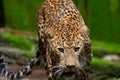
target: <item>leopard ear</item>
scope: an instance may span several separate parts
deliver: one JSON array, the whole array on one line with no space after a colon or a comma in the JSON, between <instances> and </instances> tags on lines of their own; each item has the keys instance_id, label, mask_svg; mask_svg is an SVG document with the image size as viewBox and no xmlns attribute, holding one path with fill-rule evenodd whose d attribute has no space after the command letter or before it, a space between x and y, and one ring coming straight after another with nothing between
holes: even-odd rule
<instances>
[{"instance_id":1,"label":"leopard ear","mask_svg":"<svg viewBox=\"0 0 120 80\"><path fill-rule=\"evenodd\" d=\"M84 25L80 27L77 32L84 40L89 37L89 30L87 26L85 25Z\"/></svg>"},{"instance_id":2,"label":"leopard ear","mask_svg":"<svg viewBox=\"0 0 120 80\"><path fill-rule=\"evenodd\" d=\"M45 33L46 33L48 38L50 39L54 38L54 36L55 34L53 29L49 28L47 29L46 29Z\"/></svg>"},{"instance_id":3,"label":"leopard ear","mask_svg":"<svg viewBox=\"0 0 120 80\"><path fill-rule=\"evenodd\" d=\"M89 35L89 30L87 26L85 24L81 29L81 36L84 37L88 37Z\"/></svg>"}]
</instances>

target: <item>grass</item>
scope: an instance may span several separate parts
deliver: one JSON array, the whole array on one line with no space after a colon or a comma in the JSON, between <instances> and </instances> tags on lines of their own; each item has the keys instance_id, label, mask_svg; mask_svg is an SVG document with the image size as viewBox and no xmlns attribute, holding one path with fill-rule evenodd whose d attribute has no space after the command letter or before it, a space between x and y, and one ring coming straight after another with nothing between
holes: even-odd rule
<instances>
[{"instance_id":1,"label":"grass","mask_svg":"<svg viewBox=\"0 0 120 80\"><path fill-rule=\"evenodd\" d=\"M112 43L100 41L93 40L92 43L92 49L93 53L95 56L99 56L107 54L115 54L120 55L120 51L119 47L120 49L120 44L116 43Z\"/></svg>"},{"instance_id":2,"label":"grass","mask_svg":"<svg viewBox=\"0 0 120 80\"><path fill-rule=\"evenodd\" d=\"M26 34L21 36L22 35L18 35L11 33L4 32L0 33L0 34L5 41L5 42L2 43L4 46L16 48L21 49L19 50L23 52L18 52L18 54L22 53L20 54L24 56L25 57L26 57L27 60L30 60L33 55L35 54L37 45L36 44L35 42L27 37Z\"/></svg>"},{"instance_id":3,"label":"grass","mask_svg":"<svg viewBox=\"0 0 120 80\"><path fill-rule=\"evenodd\" d=\"M105 75L109 77L109 76L112 77L120 77L120 72L119 74L120 70L120 63L118 62L108 61L94 57L92 60L92 65L93 69L97 70L97 73L102 73L100 74Z\"/></svg>"},{"instance_id":4,"label":"grass","mask_svg":"<svg viewBox=\"0 0 120 80\"><path fill-rule=\"evenodd\" d=\"M7 33L2 33L2 37L6 40L8 40L8 42L10 42L12 46L13 47L14 47L26 50L33 51L34 51L36 47L35 43L31 40L27 38L25 37L27 36L21 36L13 34ZM8 44L8 46L9 46L9 45Z\"/></svg>"},{"instance_id":5,"label":"grass","mask_svg":"<svg viewBox=\"0 0 120 80\"><path fill-rule=\"evenodd\" d=\"M120 80L120 78L114 78L111 80Z\"/></svg>"},{"instance_id":6,"label":"grass","mask_svg":"<svg viewBox=\"0 0 120 80\"><path fill-rule=\"evenodd\" d=\"M119 62L109 61L101 59L95 57L91 60L93 61L93 65L96 64L100 65L98 66L102 68L104 68L102 67L106 68L113 65L114 67L118 67L120 71L120 63ZM96 68L98 68L97 66Z\"/></svg>"}]
</instances>

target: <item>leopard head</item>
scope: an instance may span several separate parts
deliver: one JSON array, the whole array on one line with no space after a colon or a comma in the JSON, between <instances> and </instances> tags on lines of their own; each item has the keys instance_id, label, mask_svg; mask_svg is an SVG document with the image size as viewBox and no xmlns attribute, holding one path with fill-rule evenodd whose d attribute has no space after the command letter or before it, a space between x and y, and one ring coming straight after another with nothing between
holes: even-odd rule
<instances>
[{"instance_id":1,"label":"leopard head","mask_svg":"<svg viewBox=\"0 0 120 80\"><path fill-rule=\"evenodd\" d=\"M46 55L48 55L50 59L48 60L51 64L51 68L50 68L52 71L54 76L65 77L75 76L79 76L82 72L83 70L84 72L84 68L86 65L86 60L87 60L85 56L86 55L84 50L84 46L85 36L89 37L83 33L88 33L88 28L86 26L76 27L72 26L68 26L62 25L62 28L60 24L60 26L54 27L50 29L46 30L47 34L48 34L47 39L47 46L49 47L48 50L49 53Z\"/></svg>"}]
</instances>

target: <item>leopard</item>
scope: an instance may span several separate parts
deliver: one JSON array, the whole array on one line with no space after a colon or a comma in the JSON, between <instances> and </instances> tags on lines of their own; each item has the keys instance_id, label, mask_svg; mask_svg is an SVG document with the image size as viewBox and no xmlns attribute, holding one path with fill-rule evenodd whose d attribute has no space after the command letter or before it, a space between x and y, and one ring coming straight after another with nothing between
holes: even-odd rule
<instances>
[{"instance_id":1,"label":"leopard","mask_svg":"<svg viewBox=\"0 0 120 80\"><path fill-rule=\"evenodd\" d=\"M72 0L45 0L43 4L40 7L38 11L37 19L37 23L38 39L38 47L34 56L31 60L29 64L19 71L11 71L7 65L5 64L7 64L4 60L3 56L0 53L0 73L1 73L9 79L14 80L23 78L25 76L30 75L30 74L34 69L34 68L40 64L42 60L45 62L45 70L47 75L48 80L88 80L89 74L90 74L92 59L91 44L90 35L90 31L88 27L86 26L85 22L82 17L80 12Z\"/></svg>"}]
</instances>

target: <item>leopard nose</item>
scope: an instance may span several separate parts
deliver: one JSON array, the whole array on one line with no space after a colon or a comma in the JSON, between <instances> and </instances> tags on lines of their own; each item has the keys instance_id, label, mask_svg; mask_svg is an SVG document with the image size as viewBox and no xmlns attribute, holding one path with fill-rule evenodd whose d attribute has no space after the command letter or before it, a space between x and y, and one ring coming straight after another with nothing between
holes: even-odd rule
<instances>
[{"instance_id":1,"label":"leopard nose","mask_svg":"<svg viewBox=\"0 0 120 80\"><path fill-rule=\"evenodd\" d=\"M76 66L74 65L66 65L67 68L74 68Z\"/></svg>"}]
</instances>

